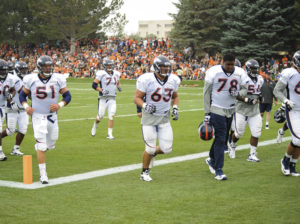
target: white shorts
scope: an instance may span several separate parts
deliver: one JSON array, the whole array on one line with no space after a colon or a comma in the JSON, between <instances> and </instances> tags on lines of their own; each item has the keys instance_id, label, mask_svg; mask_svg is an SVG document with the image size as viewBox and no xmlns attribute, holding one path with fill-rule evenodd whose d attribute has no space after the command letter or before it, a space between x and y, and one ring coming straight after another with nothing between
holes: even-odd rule
<instances>
[{"instance_id":1,"label":"white shorts","mask_svg":"<svg viewBox=\"0 0 300 224\"><path fill-rule=\"evenodd\" d=\"M115 116L116 110L116 102L115 98L109 98L107 99L103 98L99 98L98 103L98 110L97 119L100 120L103 118L107 107L108 111L108 116L109 120L113 120L113 116Z\"/></svg>"},{"instance_id":2,"label":"white shorts","mask_svg":"<svg viewBox=\"0 0 300 224\"><path fill-rule=\"evenodd\" d=\"M256 138L258 138L261 136L262 124L262 119L260 114L258 114L254 116L251 117L245 116L236 112L234 115L233 121L234 133L237 138L241 138L243 135L245 131L246 126L248 123L251 133L251 135Z\"/></svg>"},{"instance_id":3,"label":"white shorts","mask_svg":"<svg viewBox=\"0 0 300 224\"><path fill-rule=\"evenodd\" d=\"M5 108L4 107L0 107L0 130L2 134L2 127L5 117Z\"/></svg>"},{"instance_id":4,"label":"white shorts","mask_svg":"<svg viewBox=\"0 0 300 224\"><path fill-rule=\"evenodd\" d=\"M293 111L288 112L286 117L287 117L288 126L292 135L292 140L293 144L299 147L300 147L300 111L295 111L291 110Z\"/></svg>"},{"instance_id":5,"label":"white shorts","mask_svg":"<svg viewBox=\"0 0 300 224\"><path fill-rule=\"evenodd\" d=\"M168 123L167 123L161 124L153 126L143 125L142 128L143 138L145 142L146 149L145 150L151 155L155 154L156 149L156 145L157 139L158 137L160 149L166 154L170 153L172 151L173 137L173 133L172 128L169 121Z\"/></svg>"},{"instance_id":6,"label":"white shorts","mask_svg":"<svg viewBox=\"0 0 300 224\"><path fill-rule=\"evenodd\" d=\"M7 127L7 131L6 129L7 135L12 135L16 130L17 125L18 127L18 132L24 134L24 135L26 134L29 120L29 118L26 112L24 111L21 111L17 112L10 112L6 113Z\"/></svg>"},{"instance_id":7,"label":"white shorts","mask_svg":"<svg viewBox=\"0 0 300 224\"><path fill-rule=\"evenodd\" d=\"M49 148L50 150L55 148L55 144L58 138L58 134L59 128L58 130L57 114L43 114L33 113L32 118L32 122L33 126L34 136L36 140L35 148L36 150L45 151Z\"/></svg>"}]
</instances>

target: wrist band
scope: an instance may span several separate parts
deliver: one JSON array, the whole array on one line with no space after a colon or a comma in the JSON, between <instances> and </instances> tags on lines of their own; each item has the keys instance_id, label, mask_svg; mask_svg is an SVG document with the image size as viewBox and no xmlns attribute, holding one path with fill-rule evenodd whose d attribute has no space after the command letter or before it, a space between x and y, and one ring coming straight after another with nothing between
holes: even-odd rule
<instances>
[{"instance_id":1,"label":"wrist band","mask_svg":"<svg viewBox=\"0 0 300 224\"><path fill-rule=\"evenodd\" d=\"M58 104L60 107L61 108L65 106L64 102L62 101L59 103Z\"/></svg>"},{"instance_id":2,"label":"wrist band","mask_svg":"<svg viewBox=\"0 0 300 224\"><path fill-rule=\"evenodd\" d=\"M29 107L28 103L25 102L23 105L23 106L25 110Z\"/></svg>"}]
</instances>

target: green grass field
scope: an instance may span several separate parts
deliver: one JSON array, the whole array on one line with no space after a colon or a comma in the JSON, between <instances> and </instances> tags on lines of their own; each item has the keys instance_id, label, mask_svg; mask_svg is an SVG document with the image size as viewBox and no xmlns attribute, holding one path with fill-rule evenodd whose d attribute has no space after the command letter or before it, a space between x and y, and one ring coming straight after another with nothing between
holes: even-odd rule
<instances>
[{"instance_id":1,"label":"green grass field","mask_svg":"<svg viewBox=\"0 0 300 224\"><path fill-rule=\"evenodd\" d=\"M152 182L143 182L139 180L140 170L133 171L33 190L0 187L0 224L63 223L114 223L118 224L131 223L228 223L299 223L299 184L300 178L282 176L280 169L280 160L284 154L288 142L258 148L258 156L261 160L260 164L245 161L250 150L237 151L237 159L231 160L226 155L224 170L228 177L227 181L220 182L215 180L209 171L204 158L154 167L151 173ZM60 132L55 150L47 152L47 170L49 179L83 173L90 171L132 164L140 163L144 145L141 134L140 120L136 115L136 108L133 101L135 81L123 80L123 91L117 96L117 115L115 119L114 141L107 140L107 116L100 124L95 137L91 137L90 132L97 109L97 94L91 87L92 80L84 79L68 79L68 86L72 95L72 103L58 112ZM178 156L208 151L212 141L204 142L197 137L197 128L203 117L202 87L179 87L180 105L180 119L172 123L174 135L173 151L170 155L158 157L156 160ZM22 182L22 158L9 155L14 143L14 136L3 138L3 149L9 160L0 163L0 180ZM39 176L31 124L21 147L24 154L33 155L34 182L39 181ZM260 141L275 139L280 125L275 123L272 118L269 131L264 129ZM248 144L250 135L248 128L244 137L239 141L239 145Z\"/></svg>"}]
</instances>

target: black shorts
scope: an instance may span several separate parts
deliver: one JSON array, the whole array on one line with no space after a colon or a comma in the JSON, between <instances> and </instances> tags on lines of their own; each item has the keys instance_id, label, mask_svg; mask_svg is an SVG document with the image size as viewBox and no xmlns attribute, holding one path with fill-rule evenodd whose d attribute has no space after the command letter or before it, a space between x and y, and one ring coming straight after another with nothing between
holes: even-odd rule
<instances>
[{"instance_id":1,"label":"black shorts","mask_svg":"<svg viewBox=\"0 0 300 224\"><path fill-rule=\"evenodd\" d=\"M272 104L266 103L260 103L260 113L264 113L266 110L266 112L270 112L272 109Z\"/></svg>"}]
</instances>

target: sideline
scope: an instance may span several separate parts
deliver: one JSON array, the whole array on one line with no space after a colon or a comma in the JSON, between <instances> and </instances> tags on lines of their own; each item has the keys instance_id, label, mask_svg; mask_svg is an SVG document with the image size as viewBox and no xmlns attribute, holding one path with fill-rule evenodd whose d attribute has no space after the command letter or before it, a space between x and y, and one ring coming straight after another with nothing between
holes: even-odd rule
<instances>
[{"instance_id":1,"label":"sideline","mask_svg":"<svg viewBox=\"0 0 300 224\"><path fill-rule=\"evenodd\" d=\"M137 164L133 164L129 165L110 168L99 170L63 177L56 178L52 179L49 179L49 184L44 185L39 182L35 182L29 185L23 184L22 182L8 181L4 181L0 180L0 187L4 187L24 189L37 189L54 186L58 185L63 184L79 181L110 175L120 173L141 169L142 165L141 163ZM181 162L207 157L209 153L208 151L200 153L192 154L165 159L155 161L155 166L157 166L174 163ZM267 140L259 143L258 146L265 146L277 143L275 138L271 140ZM236 148L236 150L244 150L250 148L250 144L244 144L246 145L241 145ZM291 140L291 136L283 138L283 142Z\"/></svg>"}]
</instances>

